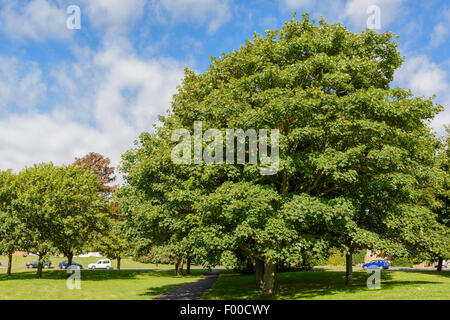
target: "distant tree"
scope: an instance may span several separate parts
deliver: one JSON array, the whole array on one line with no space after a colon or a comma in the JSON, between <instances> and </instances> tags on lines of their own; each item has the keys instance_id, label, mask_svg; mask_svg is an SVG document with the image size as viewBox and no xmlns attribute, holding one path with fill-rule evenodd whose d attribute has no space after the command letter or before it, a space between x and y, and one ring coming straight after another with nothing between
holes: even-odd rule
<instances>
[{"instance_id":1,"label":"distant tree","mask_svg":"<svg viewBox=\"0 0 450 320\"><path fill-rule=\"evenodd\" d=\"M444 143L439 154L438 153L437 164L438 168L442 177L440 187L435 190L439 204L435 207L435 211L437 214L439 223L448 231L450 228L450 171L449 173L450 165L450 125L445 127L446 134L444 138ZM437 254L438 256L438 263L437 270L442 271L443 260L450 257L449 238L447 232L447 237L438 243L444 243Z\"/></svg>"},{"instance_id":2,"label":"distant tree","mask_svg":"<svg viewBox=\"0 0 450 320\"><path fill-rule=\"evenodd\" d=\"M11 275L12 265L12 256L14 252L22 249L23 241L26 237L24 237L26 231L24 230L21 222L18 218L16 212L11 207L12 202L16 197L17 177L9 170L7 171L0 171L0 253L6 254L8 257L8 261L7 276Z\"/></svg>"},{"instance_id":3,"label":"distant tree","mask_svg":"<svg viewBox=\"0 0 450 320\"><path fill-rule=\"evenodd\" d=\"M113 191L118 187L110 184L116 180L116 176L114 174L115 168L109 165L111 162L109 158L107 158L100 154L93 152L91 152L81 158L76 158L74 164L88 170L97 176L101 182L102 187L105 197L111 198Z\"/></svg>"},{"instance_id":4,"label":"distant tree","mask_svg":"<svg viewBox=\"0 0 450 320\"><path fill-rule=\"evenodd\" d=\"M105 222L105 232L97 233L93 240L95 250L100 252L108 258L117 260L117 269L121 270L121 261L125 256L130 255L133 251L133 242L128 239L124 225L124 221L121 216L119 204L114 201L109 204L108 218Z\"/></svg>"},{"instance_id":5,"label":"distant tree","mask_svg":"<svg viewBox=\"0 0 450 320\"><path fill-rule=\"evenodd\" d=\"M97 227L102 224L101 220L104 214L105 200L99 196L99 182L96 176L89 172L76 166L67 166L57 167L52 164L42 164L22 170L18 175L19 182L17 192L17 198L13 200L12 206L25 230L26 244L25 248L30 252L35 252L40 256L36 278L41 278L44 258L49 254L56 251L63 252L71 260L75 252L80 252L86 240Z\"/></svg>"}]
</instances>

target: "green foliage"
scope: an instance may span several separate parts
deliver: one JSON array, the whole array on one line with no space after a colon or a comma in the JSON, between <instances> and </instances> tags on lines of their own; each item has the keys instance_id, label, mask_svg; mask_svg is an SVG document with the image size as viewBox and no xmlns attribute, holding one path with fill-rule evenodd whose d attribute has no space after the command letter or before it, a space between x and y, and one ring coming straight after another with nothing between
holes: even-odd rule
<instances>
[{"instance_id":1,"label":"green foliage","mask_svg":"<svg viewBox=\"0 0 450 320\"><path fill-rule=\"evenodd\" d=\"M9 170L7 171L0 171L0 253L11 254L17 250L19 250L24 243L23 234L23 223L18 218L15 211L11 209L12 202L17 198L17 177Z\"/></svg>"},{"instance_id":2,"label":"green foliage","mask_svg":"<svg viewBox=\"0 0 450 320\"><path fill-rule=\"evenodd\" d=\"M21 234L22 241L21 250L38 253L42 257L55 252L62 252L67 255L81 253L84 246L93 233L98 232L103 227L105 208L105 200L100 197L99 181L92 173L75 166L65 166L57 167L52 164L42 164L22 170L17 177L17 197L12 201L10 211L22 225Z\"/></svg>"},{"instance_id":3,"label":"green foliage","mask_svg":"<svg viewBox=\"0 0 450 320\"><path fill-rule=\"evenodd\" d=\"M364 264L364 260L367 252L366 250L360 250L360 251L354 254L353 257L353 265L359 265Z\"/></svg>"},{"instance_id":4,"label":"green foliage","mask_svg":"<svg viewBox=\"0 0 450 320\"><path fill-rule=\"evenodd\" d=\"M439 142L426 124L443 108L429 99L417 98L408 90L390 87L394 72L402 62L393 33L378 34L369 30L358 34L352 33L340 24L329 25L322 19L318 25L305 14L300 22L295 19L285 23L281 30L267 31L265 37L258 35L237 50L213 60L209 70L202 74L187 70L167 116L160 118L162 125L151 134L143 132L135 148L124 154L121 168L127 184L118 196L118 201L123 205L128 228L143 252L162 246L175 257L192 255L206 265L225 264L241 268L244 261L251 259L285 267L308 266L328 254L330 247L338 247L342 253L356 252L362 249L383 250L389 254L404 255L408 252L427 252L441 246L446 230L440 226L429 206L436 200L424 186L439 184L435 169L435 155ZM170 139L174 130L184 128L193 135L193 121L202 121L204 129L278 129L280 133L280 160L278 173L271 176L260 176L260 164L175 165L171 160L171 152L176 143Z\"/></svg>"},{"instance_id":5,"label":"green foliage","mask_svg":"<svg viewBox=\"0 0 450 320\"><path fill-rule=\"evenodd\" d=\"M408 267L412 268L414 264L415 263L408 258L400 257L399 257L391 260L391 266L394 267Z\"/></svg>"}]
</instances>

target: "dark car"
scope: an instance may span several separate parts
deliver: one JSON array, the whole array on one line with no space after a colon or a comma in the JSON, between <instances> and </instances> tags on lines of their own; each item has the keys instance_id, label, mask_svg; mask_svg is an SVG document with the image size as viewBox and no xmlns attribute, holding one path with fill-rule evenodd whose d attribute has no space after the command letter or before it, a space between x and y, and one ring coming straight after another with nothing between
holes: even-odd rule
<instances>
[{"instance_id":1,"label":"dark car","mask_svg":"<svg viewBox=\"0 0 450 320\"><path fill-rule=\"evenodd\" d=\"M62 269L67 269L68 265L68 261L66 260L59 263L59 268ZM81 264L74 262L72 262L71 265L72 268L77 269L83 269L83 266Z\"/></svg>"},{"instance_id":2,"label":"dark car","mask_svg":"<svg viewBox=\"0 0 450 320\"><path fill-rule=\"evenodd\" d=\"M26 267L29 268L37 268L38 266L39 260L34 260L30 262L26 262ZM43 263L43 268L45 268L46 269L51 267L52 262L49 260L44 260Z\"/></svg>"},{"instance_id":3,"label":"dark car","mask_svg":"<svg viewBox=\"0 0 450 320\"><path fill-rule=\"evenodd\" d=\"M362 265L362 268L365 269L389 269L390 265L390 261L381 259L376 259L378 260L373 260L368 263Z\"/></svg>"}]
</instances>

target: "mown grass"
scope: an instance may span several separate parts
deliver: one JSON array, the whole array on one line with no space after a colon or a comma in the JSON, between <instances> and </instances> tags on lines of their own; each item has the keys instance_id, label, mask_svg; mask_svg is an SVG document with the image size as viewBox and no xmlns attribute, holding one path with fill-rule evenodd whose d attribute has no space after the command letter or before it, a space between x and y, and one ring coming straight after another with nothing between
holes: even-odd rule
<instances>
[{"instance_id":1,"label":"mown grass","mask_svg":"<svg viewBox=\"0 0 450 320\"><path fill-rule=\"evenodd\" d=\"M8 277L4 269L0 271L0 299L5 300L97 300L101 299L108 300L140 300L151 299L165 293L173 290L184 284L195 280L201 276L205 271L201 270L192 270L190 275L182 277L176 277L173 270L81 270L81 289L70 290L67 286L66 274L64 270L44 270L42 279L35 279L35 271L17 271Z\"/></svg>"},{"instance_id":2,"label":"mown grass","mask_svg":"<svg viewBox=\"0 0 450 320\"><path fill-rule=\"evenodd\" d=\"M365 271L354 271L354 283L351 287L345 286L345 271L320 271L310 271L278 273L276 277L276 296L270 299L287 300L301 300L305 299L318 300L431 300L450 300L450 272L398 271L381 271L381 289L368 289L366 283L369 276ZM252 275L243 275L230 271L226 271L221 273L219 278L212 288L201 297L205 300L220 300L224 299L237 300L244 300L261 299Z\"/></svg>"}]
</instances>

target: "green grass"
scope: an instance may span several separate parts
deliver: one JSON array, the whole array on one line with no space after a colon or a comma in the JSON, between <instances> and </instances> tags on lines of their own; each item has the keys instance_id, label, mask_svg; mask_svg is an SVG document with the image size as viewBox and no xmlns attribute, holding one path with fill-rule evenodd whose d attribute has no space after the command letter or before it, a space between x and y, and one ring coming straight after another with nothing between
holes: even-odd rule
<instances>
[{"instance_id":1,"label":"green grass","mask_svg":"<svg viewBox=\"0 0 450 320\"><path fill-rule=\"evenodd\" d=\"M143 263L135 261L130 258L121 259L121 268L156 268L156 264ZM34 256L29 256L25 257L21 256L13 256L13 263L12 261L13 268L25 268L26 262L31 261L38 259L38 257ZM96 262L98 259L107 258L105 257L87 257L85 258L73 258L73 261L82 264L84 268L87 268L88 264ZM68 259L64 257L49 257L52 262L52 268L58 268L59 262L63 261ZM8 258L7 256L0 256L0 261L4 267L7 264ZM173 265L162 264L158 264L158 268L173 268ZM117 260L112 259L112 267L117 269ZM197 268L194 265L190 268Z\"/></svg>"},{"instance_id":2,"label":"green grass","mask_svg":"<svg viewBox=\"0 0 450 320\"><path fill-rule=\"evenodd\" d=\"M66 285L65 271L61 270L44 270L42 279L35 279L35 271L16 271L10 277L6 276L4 268L0 272L0 300L95 300L99 299L114 300L140 300L151 299L165 293L173 290L186 283L193 281L201 276L206 271L200 270L192 270L191 275L182 277L176 277L173 270L112 270L108 271L98 270L93 271L89 270L85 270L81 271L81 290L69 290Z\"/></svg>"},{"instance_id":3,"label":"green grass","mask_svg":"<svg viewBox=\"0 0 450 320\"><path fill-rule=\"evenodd\" d=\"M345 286L345 271L304 271L302 272L290 272L277 274L276 281L276 296L272 299L289 300L300 300L304 299L325 300L403 300L450 299L450 272L441 272L395 271L381 271L381 288L372 290L367 288L366 282L369 275L363 271L354 271L354 284L349 287ZM216 300L220 299L241 300L261 299L252 275L242 275L229 271L224 271L212 288L201 297L205 300Z\"/></svg>"}]
</instances>

